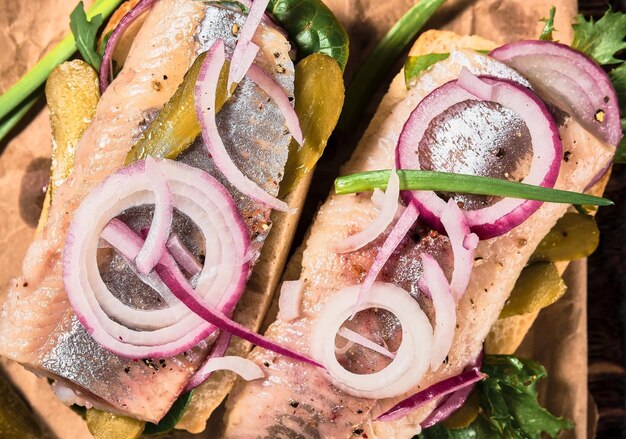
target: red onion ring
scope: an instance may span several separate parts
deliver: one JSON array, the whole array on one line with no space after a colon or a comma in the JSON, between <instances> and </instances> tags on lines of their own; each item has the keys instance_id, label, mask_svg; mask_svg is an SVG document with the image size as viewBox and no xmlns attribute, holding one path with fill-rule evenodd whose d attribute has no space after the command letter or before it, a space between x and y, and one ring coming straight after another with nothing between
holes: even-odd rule
<instances>
[{"instance_id":1,"label":"red onion ring","mask_svg":"<svg viewBox=\"0 0 626 439\"><path fill-rule=\"evenodd\" d=\"M286 93L278 83L259 66L252 64L245 75L250 79L258 86L275 102L285 119L285 123L292 136L297 143L303 145L303 136L298 117Z\"/></svg>"},{"instance_id":2,"label":"red onion ring","mask_svg":"<svg viewBox=\"0 0 626 439\"><path fill-rule=\"evenodd\" d=\"M156 0L140 0L120 21L108 39L102 59L99 75L101 93L104 93L110 83L110 79L112 76L112 62L115 49L124 33L132 24L136 19L153 6Z\"/></svg>"},{"instance_id":3,"label":"red onion ring","mask_svg":"<svg viewBox=\"0 0 626 439\"><path fill-rule=\"evenodd\" d=\"M216 166L226 178L232 184L242 193L255 200L276 210L287 211L288 207L286 203L272 196L266 192L242 173L230 158L219 135L215 117L215 109L216 89L220 73L225 61L224 44L222 40L217 39L208 51L199 73L195 88L195 106L197 118L200 124L204 142Z\"/></svg>"},{"instance_id":4,"label":"red onion ring","mask_svg":"<svg viewBox=\"0 0 626 439\"><path fill-rule=\"evenodd\" d=\"M359 293L355 304L353 313L351 318L353 318L359 308L364 297L367 292L372 286L386 263L402 240L406 235L417 219L420 213L415 205L409 204L389 234L376 256L375 259L359 289Z\"/></svg>"},{"instance_id":5,"label":"red onion ring","mask_svg":"<svg viewBox=\"0 0 626 439\"><path fill-rule=\"evenodd\" d=\"M613 145L617 145L622 137L618 99L608 75L595 61L586 55L566 45L554 42L535 40L525 40L504 45L493 51L488 55L514 68L528 79L536 91L558 107L576 117L588 129L598 137ZM602 121L598 119L599 111L603 113Z\"/></svg>"},{"instance_id":6,"label":"red onion ring","mask_svg":"<svg viewBox=\"0 0 626 439\"><path fill-rule=\"evenodd\" d=\"M395 170L392 170L383 199L379 214L366 228L358 233L347 238L335 246L335 252L340 253L351 252L360 249L376 239L379 235L383 233L386 229L393 221L398 210L398 199L400 191L400 185L399 178Z\"/></svg>"},{"instance_id":7,"label":"red onion ring","mask_svg":"<svg viewBox=\"0 0 626 439\"><path fill-rule=\"evenodd\" d=\"M375 420L380 421L391 421L399 419L405 416L411 411L433 400L457 391L473 384L486 378L486 377L477 367L437 383L426 389L413 395L397 404Z\"/></svg>"},{"instance_id":8,"label":"red onion ring","mask_svg":"<svg viewBox=\"0 0 626 439\"><path fill-rule=\"evenodd\" d=\"M463 213L454 200L450 199L442 214L441 219L442 224L449 238L453 252L454 262L454 269L450 285L451 290L457 303L462 298L467 288L473 266L473 258L474 250L478 243L478 236L470 232L468 224Z\"/></svg>"},{"instance_id":9,"label":"red onion ring","mask_svg":"<svg viewBox=\"0 0 626 439\"><path fill-rule=\"evenodd\" d=\"M435 317L435 322L433 330L433 347L430 362L432 371L436 371L443 364L451 348L454 336L456 324L456 304L451 290L445 275L437 261L425 252L421 256L423 269L423 273L418 286L431 298L433 305Z\"/></svg>"},{"instance_id":10,"label":"red onion ring","mask_svg":"<svg viewBox=\"0 0 626 439\"><path fill-rule=\"evenodd\" d=\"M238 41L232 56L228 79L228 90L231 90L233 83L239 83L252 63L249 56L244 56L249 50L249 45L252 44L252 39L265 13L269 0L257 0L252 2L245 22L238 36Z\"/></svg>"},{"instance_id":11,"label":"red onion ring","mask_svg":"<svg viewBox=\"0 0 626 439\"><path fill-rule=\"evenodd\" d=\"M155 197L155 207L149 233L140 251L135 260L136 265L139 272L145 275L149 273L160 259L164 252L170 231L173 218L173 206L172 195L166 179L155 160L150 156L145 161L145 171L149 180L153 185L153 190Z\"/></svg>"},{"instance_id":12,"label":"red onion ring","mask_svg":"<svg viewBox=\"0 0 626 439\"><path fill-rule=\"evenodd\" d=\"M101 279L97 262L97 250L100 233L114 217L128 208L143 204L154 203L152 184L145 171L144 161L123 169L105 180L86 197L75 213L70 226L63 257L63 280L69 299L78 318L95 340L112 352L126 358L166 357L173 356L195 345L215 331L215 327L204 323L180 304L159 310L140 310L129 307L113 296ZM229 193L219 182L203 171L180 163L165 160L158 163L167 180L173 195L173 205L199 226L208 248L216 251L207 252L207 263L198 277L197 293L224 312L231 313L241 294L249 271L248 264L241 262L249 244L248 233ZM123 245L138 244L144 242L131 230L124 225L113 230ZM168 265L178 268L167 252L162 257ZM208 272L215 265L221 267L217 274ZM149 322L156 330L142 330ZM94 212L101 212L95 219ZM133 248L125 248L125 253Z\"/></svg>"},{"instance_id":13,"label":"red onion ring","mask_svg":"<svg viewBox=\"0 0 626 439\"><path fill-rule=\"evenodd\" d=\"M529 174L522 182L551 188L554 186L559 173L562 154L562 146L556 124L545 105L532 91L513 82L489 77L480 77L482 81L492 87L492 101L512 110L524 120L530 132L533 145L533 158ZM420 102L407 121L400 136L397 147L397 164L400 169L421 169L418 156L415 151L432 119L454 104L468 100L482 100L474 94L467 91L456 81L451 81L433 91ZM504 198L490 206L480 209L465 212L470 229L482 239L500 236L520 224L539 208L542 203L537 201ZM416 203L425 222L442 231L441 216L447 203L433 191L405 191L406 200ZM483 89L475 93L484 93Z\"/></svg>"}]
</instances>

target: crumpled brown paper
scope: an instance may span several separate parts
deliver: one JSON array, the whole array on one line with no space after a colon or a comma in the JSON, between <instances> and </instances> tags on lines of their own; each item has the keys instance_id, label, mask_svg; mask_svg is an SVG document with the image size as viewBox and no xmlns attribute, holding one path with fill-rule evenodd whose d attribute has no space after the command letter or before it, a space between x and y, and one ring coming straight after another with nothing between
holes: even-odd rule
<instances>
[{"instance_id":1,"label":"crumpled brown paper","mask_svg":"<svg viewBox=\"0 0 626 439\"><path fill-rule=\"evenodd\" d=\"M586 272L584 263L572 264L567 277L570 290L565 299L541 313L536 325L537 331L532 331L519 352L542 361L552 377L543 385L544 397L550 409L575 421L578 428L568 437L585 437L587 421L586 288ZM47 111L40 105L28 119L0 149L0 303L4 298L10 279L19 273L21 261L34 232L48 173L50 150L50 130ZM557 38L565 42L571 41L570 19L576 14L576 0L543 1L539 0L449 0L430 23L432 27L442 27L462 33L478 33L499 43L522 38L536 38L543 25L537 19L547 16L550 6L557 6ZM3 0L0 5L0 92L13 83L68 31L69 14L77 0ZM326 0L351 35L351 62L346 77L351 77L366 55L397 19L416 2L409 0ZM80 418L56 400L44 380L25 371L19 366L3 360L1 364L14 383L31 404L36 414L47 427L50 437L71 438L90 438L85 425Z\"/></svg>"}]
</instances>

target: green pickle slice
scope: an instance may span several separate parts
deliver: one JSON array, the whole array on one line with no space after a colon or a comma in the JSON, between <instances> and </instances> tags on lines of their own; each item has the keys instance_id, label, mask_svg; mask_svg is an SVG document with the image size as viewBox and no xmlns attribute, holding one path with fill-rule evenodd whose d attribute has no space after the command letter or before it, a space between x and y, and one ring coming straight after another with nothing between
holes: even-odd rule
<instances>
[{"instance_id":1,"label":"green pickle slice","mask_svg":"<svg viewBox=\"0 0 626 439\"><path fill-rule=\"evenodd\" d=\"M295 69L295 110L298 116L303 134L304 141L303 145L298 145L293 139L289 147L289 154L285 170L285 176L281 184L279 197L285 196L295 189L300 180L314 167L324 151L328 140L336 125L343 106L345 91L341 70L335 59L323 54L316 53L308 56L298 63Z\"/></svg>"},{"instance_id":2,"label":"green pickle slice","mask_svg":"<svg viewBox=\"0 0 626 439\"><path fill-rule=\"evenodd\" d=\"M29 409L24 402L17 394L9 383L0 375L0 438L5 439L34 439L42 437L41 427Z\"/></svg>"},{"instance_id":3,"label":"green pickle slice","mask_svg":"<svg viewBox=\"0 0 626 439\"><path fill-rule=\"evenodd\" d=\"M141 137L129 152L126 158L126 165L150 156L170 159L174 159L189 147L201 133L201 129L197 120L194 103L194 93L195 85L205 54L201 54L196 60L186 74L182 83ZM228 98L227 89L227 77L230 63L226 61L220 74L216 99L216 113L218 113Z\"/></svg>"},{"instance_id":4,"label":"green pickle slice","mask_svg":"<svg viewBox=\"0 0 626 439\"><path fill-rule=\"evenodd\" d=\"M500 315L500 318L504 318L534 312L539 310L552 304L564 295L567 288L554 263L548 262L536 262L524 268L507 302Z\"/></svg>"},{"instance_id":5,"label":"green pickle slice","mask_svg":"<svg viewBox=\"0 0 626 439\"><path fill-rule=\"evenodd\" d=\"M547 261L551 262L562 261L569 261L583 258L588 256L594 252L599 243L599 231L594 218L590 216L572 212L568 212L559 220L553 228L540 243L531 258L531 261Z\"/></svg>"},{"instance_id":6,"label":"green pickle slice","mask_svg":"<svg viewBox=\"0 0 626 439\"><path fill-rule=\"evenodd\" d=\"M145 422L136 419L118 415L108 412L95 409L88 409L86 413L86 420L89 431L96 439L136 439L140 437L144 430L145 426Z\"/></svg>"}]
</instances>

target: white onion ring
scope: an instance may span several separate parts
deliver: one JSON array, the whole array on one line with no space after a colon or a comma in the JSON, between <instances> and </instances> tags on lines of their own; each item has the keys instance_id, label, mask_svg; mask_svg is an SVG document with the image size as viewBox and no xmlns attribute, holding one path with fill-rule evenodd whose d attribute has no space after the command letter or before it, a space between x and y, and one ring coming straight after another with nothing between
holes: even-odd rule
<instances>
[{"instance_id":1,"label":"white onion ring","mask_svg":"<svg viewBox=\"0 0 626 439\"><path fill-rule=\"evenodd\" d=\"M155 206L151 226L147 237L139 253L135 259L136 266L139 272L145 275L150 273L165 251L167 239L170 233L173 216L173 206L172 195L166 179L155 160L149 156L145 161L145 171L147 176L153 185L152 189L155 197Z\"/></svg>"},{"instance_id":2,"label":"white onion ring","mask_svg":"<svg viewBox=\"0 0 626 439\"><path fill-rule=\"evenodd\" d=\"M384 232L394 219L398 210L398 199L400 191L400 184L398 176L394 169L390 173L390 177L384 194L384 198L378 216L363 230L358 233L347 238L335 246L335 252L340 253L351 252L360 249L376 239L380 235Z\"/></svg>"},{"instance_id":3,"label":"white onion ring","mask_svg":"<svg viewBox=\"0 0 626 439\"><path fill-rule=\"evenodd\" d=\"M332 383L345 392L358 397L377 399L399 396L416 386L429 367L432 349L433 333L428 319L417 303L408 292L392 284L376 282L364 296L358 311L371 308L381 308L393 313L399 320L402 326L402 342L392 362L385 368L375 373L362 375L349 372L338 362L335 352L335 338L341 327L353 312L354 304L359 292L359 286L347 287L334 294L323 306L313 326L311 337L311 354L324 365Z\"/></svg>"},{"instance_id":4,"label":"white onion ring","mask_svg":"<svg viewBox=\"0 0 626 439\"><path fill-rule=\"evenodd\" d=\"M145 171L144 161L117 172L103 182L88 195L76 211L70 226L63 257L63 280L70 301L78 318L95 340L112 352L125 358L169 357L189 349L215 331L215 327L204 322L180 304L160 310L140 310L129 307L113 296L102 280L97 263L97 248L100 233L112 219L128 208L154 202L151 183ZM249 244L248 233L229 193L219 182L203 171L180 163L165 160L158 162L160 169L166 177L173 196L173 205L199 226L209 249L207 261L198 278L197 293L224 313L231 313L241 294L249 271L248 265L242 261ZM137 330L146 326L149 321L156 330ZM217 274L209 272L213 264L220 267ZM100 215L93 217L95 211Z\"/></svg>"},{"instance_id":5,"label":"white onion ring","mask_svg":"<svg viewBox=\"0 0 626 439\"><path fill-rule=\"evenodd\" d=\"M220 73L225 61L224 44L222 40L217 39L208 51L201 67L195 87L195 107L197 118L201 127L203 140L216 166L231 184L244 194L253 199L276 210L287 211L288 207L286 203L270 195L242 173L229 156L225 148L218 131L215 116L216 89Z\"/></svg>"},{"instance_id":6,"label":"white onion ring","mask_svg":"<svg viewBox=\"0 0 626 439\"><path fill-rule=\"evenodd\" d=\"M431 370L436 371L443 364L450 350L454 336L456 323L456 305L450 287L443 271L438 263L429 255L424 252L421 256L423 269L423 273L418 286L429 295L433 303L435 318L432 355L430 360L431 364Z\"/></svg>"}]
</instances>

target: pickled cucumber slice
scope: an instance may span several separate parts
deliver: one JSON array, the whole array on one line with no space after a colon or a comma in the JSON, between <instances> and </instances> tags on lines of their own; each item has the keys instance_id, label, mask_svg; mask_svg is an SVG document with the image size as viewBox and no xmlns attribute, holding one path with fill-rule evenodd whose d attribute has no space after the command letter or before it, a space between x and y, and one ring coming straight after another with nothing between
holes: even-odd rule
<instances>
[{"instance_id":1,"label":"pickled cucumber slice","mask_svg":"<svg viewBox=\"0 0 626 439\"><path fill-rule=\"evenodd\" d=\"M593 253L599 244L599 231L594 218L590 216L572 212L568 212L562 217L548 234L544 238L540 243L531 258L531 261L546 261L550 262L563 261L570 261L586 257Z\"/></svg>"},{"instance_id":2,"label":"pickled cucumber slice","mask_svg":"<svg viewBox=\"0 0 626 439\"><path fill-rule=\"evenodd\" d=\"M528 266L522 271L508 300L499 317L504 318L534 312L539 310L552 304L564 295L567 288L556 267L553 263L547 262L538 262Z\"/></svg>"},{"instance_id":3,"label":"pickled cucumber slice","mask_svg":"<svg viewBox=\"0 0 626 439\"><path fill-rule=\"evenodd\" d=\"M95 439L108 439L112 438L119 439L136 439L140 437L144 430L145 426L145 422L132 418L126 417L95 409L88 409L86 413L86 420L89 431L93 435Z\"/></svg>"}]
</instances>

